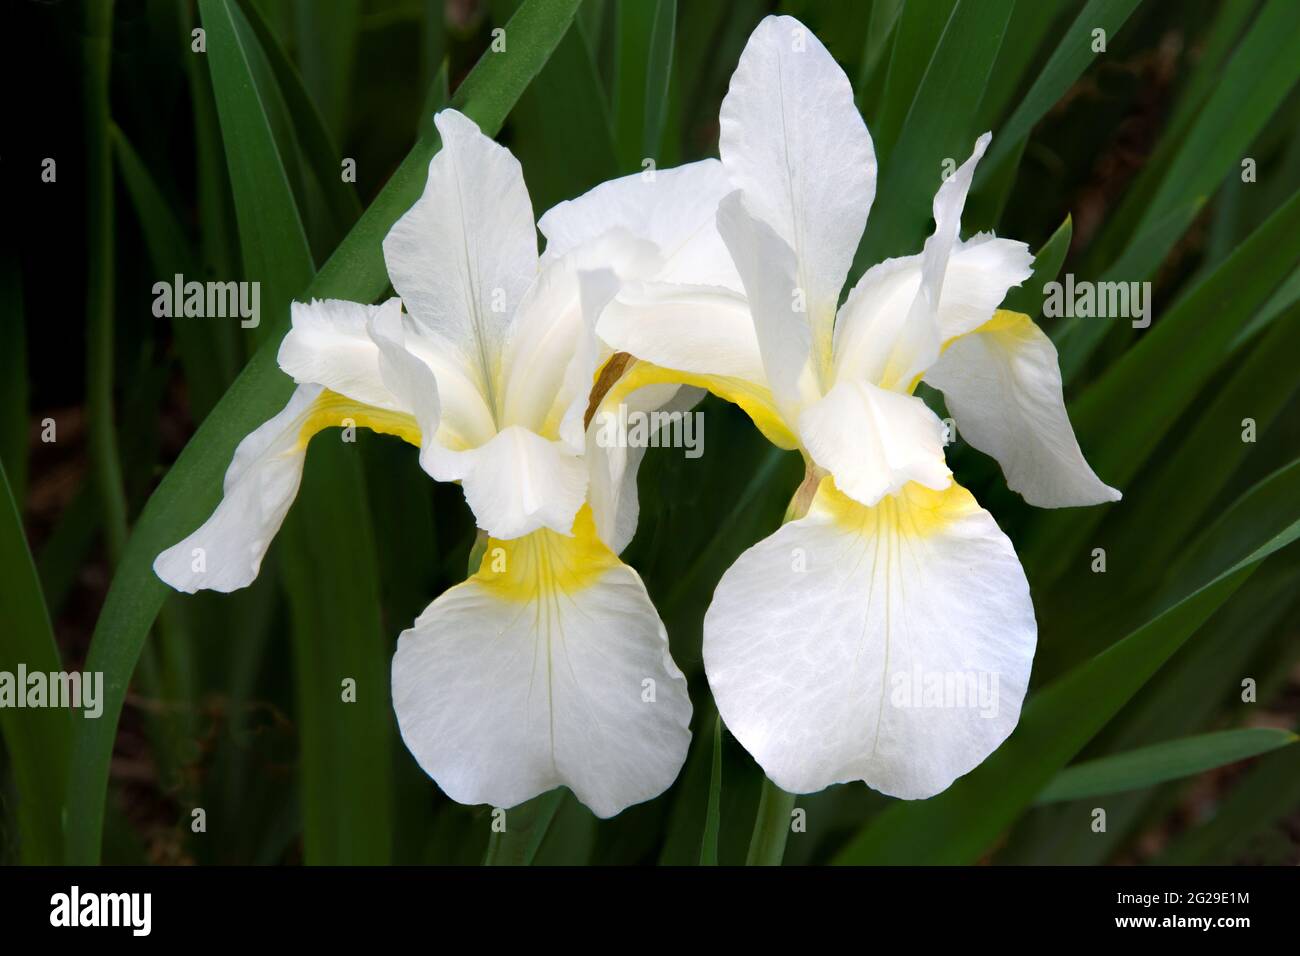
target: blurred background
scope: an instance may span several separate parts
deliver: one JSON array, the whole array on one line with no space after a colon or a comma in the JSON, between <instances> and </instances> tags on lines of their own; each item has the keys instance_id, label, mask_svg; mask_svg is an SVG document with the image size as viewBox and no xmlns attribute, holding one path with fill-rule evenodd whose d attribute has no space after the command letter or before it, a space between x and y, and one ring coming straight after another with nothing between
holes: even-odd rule
<instances>
[{"instance_id":1,"label":"blurred background","mask_svg":"<svg viewBox=\"0 0 1300 956\"><path fill-rule=\"evenodd\" d=\"M557 38L539 53L543 30L506 31L505 63L536 63L514 93L509 77L460 86L520 4L507 0L9 0L4 9L10 96L0 163L11 196L0 279L0 452L10 498L0 494L0 669L83 669L89 657L122 680L121 719L87 732L81 718L5 711L0 759L0 861L101 858L119 864L479 863L488 844L491 811L447 801L400 743L387 694L395 638L438 593L463 579L475 529L458 487L432 483L400 440L362 433L355 445L316 441L296 504L254 587L231 595L168 596L157 619L141 611L147 534L173 544L208 514L239 429L220 415L253 407L240 372L287 321L287 304L350 234L363 235L371 275L377 238L418 192L386 193L414 149L419 173L433 149L431 114L459 96L505 118L497 137L521 160L536 214L613 176L717 155L718 107L748 33L769 11L798 15L827 46L851 79L881 163L878 196L851 278L883 257L920 251L943 159L964 159L979 132L995 133L962 225L1024 240L1039 254L1035 276L1008 304L1039 318L1058 346L1079 442L1103 479L1126 492L1119 506L1038 514L1006 489L997 465L958 440L950 465L1014 540L1030 577L1041 629L1032 700L1011 743L941 798L904 808L856 783L799 799L808 828L791 836L785 862L1300 863L1300 749L1290 745L1300 711L1300 553L1290 543L1299 509L1300 212L1300 5L1290 0L823 0L590 0L523 4ZM643 575L689 681L696 714L691 755L675 786L659 798L601 822L567 794L537 839L536 863L697 863L710 817L722 863L744 861L762 773L724 730L715 755L715 714L701 666L700 623L718 577L743 550L775 529L803 470L797 455L775 451L735 408L708 398L704 456L652 449L640 474L640 530L623 558ZM1069 271L1078 278L1152 282L1155 324L1042 318L1042 283ZM236 319L155 317L153 285L185 278L263 282L261 326L245 330ZM158 510L194 507L188 524L154 528L141 518L154 490L208 416L213 451L193 485L178 478ZM280 200L297 211L303 268L274 271L285 240L259 217ZM358 678L358 703L338 706L339 675ZM143 646L136 661L123 620L135 612ZM334 259L331 291L344 287L352 260ZM22 52L41 51L40 72L21 72ZM374 281L342 297L379 299ZM1107 809L1106 832L1092 829L1094 807Z\"/></svg>"}]
</instances>

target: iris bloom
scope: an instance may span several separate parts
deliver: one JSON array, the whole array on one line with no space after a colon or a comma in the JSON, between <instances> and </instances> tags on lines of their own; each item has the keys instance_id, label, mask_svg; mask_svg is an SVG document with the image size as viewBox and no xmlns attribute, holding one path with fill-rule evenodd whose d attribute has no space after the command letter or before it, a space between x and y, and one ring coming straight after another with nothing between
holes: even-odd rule
<instances>
[{"instance_id":1,"label":"iris bloom","mask_svg":"<svg viewBox=\"0 0 1300 956\"><path fill-rule=\"evenodd\" d=\"M802 452L808 472L782 528L744 553L721 579L704 622L704 664L722 719L780 788L801 794L853 779L900 798L923 798L941 791L995 750L1017 723L1036 643L1036 622L1026 579L1009 539L944 464L945 426L913 391L921 380L940 389L964 439L999 461L1009 485L1033 505L1056 507L1118 500L1084 461L1065 411L1055 349L1027 316L996 309L1008 290L1031 275L1031 258L1025 244L984 234L960 240L960 214L989 134L980 137L970 158L940 185L933 204L935 228L920 254L888 260L870 269L836 308L875 193L875 153L846 76L815 37L790 17L767 17L750 37L721 108L720 154L732 190L720 203L715 224L735 266L685 283L635 282L622 288L599 322L601 337L642 360L618 386L626 393L649 382L686 381L740 404L775 445Z\"/></svg>"},{"instance_id":2,"label":"iris bloom","mask_svg":"<svg viewBox=\"0 0 1300 956\"><path fill-rule=\"evenodd\" d=\"M595 445L590 428L593 377L606 355L594 336L595 317L625 277L660 275L665 263L657 245L608 226L579 242L566 238L539 259L531 205L518 162L461 114L448 110L434 118L444 143L431 162L425 194L394 226L383 244L390 277L399 297L376 307L334 300L293 305L292 328L279 349L280 366L299 383L286 408L241 441L225 478L224 499L206 524L155 559L156 574L179 591L232 590L250 584L299 487L308 441L323 428L355 423L417 444L421 466L436 480L459 481L479 527L490 535L478 573L438 597L400 637L392 666L393 701L403 738L425 771L456 801L509 807L563 784L600 817L653 797L673 783L688 750L691 707L683 676L670 657L666 633L638 574L616 558L636 527L635 457ZM690 400L669 384L638 393L642 403Z\"/></svg>"}]
</instances>

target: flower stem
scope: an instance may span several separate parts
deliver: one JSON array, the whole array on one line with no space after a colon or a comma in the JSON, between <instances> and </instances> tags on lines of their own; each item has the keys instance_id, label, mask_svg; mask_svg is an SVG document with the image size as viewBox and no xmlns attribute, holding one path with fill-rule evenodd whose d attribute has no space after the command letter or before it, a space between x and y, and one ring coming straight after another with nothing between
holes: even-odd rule
<instances>
[{"instance_id":1,"label":"flower stem","mask_svg":"<svg viewBox=\"0 0 1300 956\"><path fill-rule=\"evenodd\" d=\"M779 866L782 861L791 824L791 813L795 806L796 796L780 789L765 776L746 862L746 866Z\"/></svg>"}]
</instances>

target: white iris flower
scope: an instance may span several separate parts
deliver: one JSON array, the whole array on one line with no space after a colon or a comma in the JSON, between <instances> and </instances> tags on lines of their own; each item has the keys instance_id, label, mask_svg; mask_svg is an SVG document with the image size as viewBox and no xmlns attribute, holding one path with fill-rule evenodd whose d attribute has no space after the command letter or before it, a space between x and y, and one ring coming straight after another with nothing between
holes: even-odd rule
<instances>
[{"instance_id":1,"label":"white iris flower","mask_svg":"<svg viewBox=\"0 0 1300 956\"><path fill-rule=\"evenodd\" d=\"M531 204L517 160L460 114L448 109L435 118L444 145L431 161L425 194L394 226L383 244L390 278L400 297L375 307L336 300L293 305L293 326L279 350L280 366L300 384L284 410L242 440L226 475L223 501L205 524L154 561L157 575L179 591L231 590L249 585L298 490L308 441L323 428L352 424L399 436L420 448L420 464L435 480L459 481L479 526L490 535L478 573L438 597L399 639L392 670L394 705L404 740L422 766L454 800L509 807L563 784L600 817L661 794L674 780L687 753L691 707L684 678L670 657L666 633L638 574L617 558L636 526L636 455L597 446L591 436L593 379L609 354L594 337L595 318L625 278L657 278L666 268L657 241L673 247L697 224L687 219L665 224L654 242L632 238L612 214L583 242L553 239L540 260ZM646 408L695 399L699 393L670 383L637 392Z\"/></svg>"},{"instance_id":2,"label":"white iris flower","mask_svg":"<svg viewBox=\"0 0 1300 956\"><path fill-rule=\"evenodd\" d=\"M1026 245L983 233L961 241L960 217L976 166L991 137L980 137L970 158L941 184L933 203L935 229L919 255L887 260L867 271L838 308L839 298L875 194L877 161L847 78L818 40L792 17L767 17L750 37L721 108L720 154L730 191L719 203L715 226L734 263L685 275L627 283L607 307L597 327L603 340L641 360L614 389L623 395L654 381L700 385L741 406L775 445L802 451L809 473L782 528L744 553L722 578L704 621L704 659L722 719L779 787L800 794L854 779L903 798L928 798L983 761L1016 726L1036 644L1036 621L1025 576L1008 538L945 466L945 425L913 391L922 380L941 390L963 438L999 461L1010 487L1036 506L1055 507L1115 501L1120 493L1102 483L1085 462L1066 415L1055 348L1027 316L996 310L1008 290L1032 274ZM717 191L700 188L701 205Z\"/></svg>"}]
</instances>

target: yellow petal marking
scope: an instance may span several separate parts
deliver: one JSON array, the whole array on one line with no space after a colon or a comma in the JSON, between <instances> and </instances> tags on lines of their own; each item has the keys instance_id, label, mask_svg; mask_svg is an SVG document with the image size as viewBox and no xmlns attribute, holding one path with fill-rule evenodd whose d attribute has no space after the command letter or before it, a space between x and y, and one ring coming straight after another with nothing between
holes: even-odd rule
<instances>
[{"instance_id":1,"label":"yellow petal marking","mask_svg":"<svg viewBox=\"0 0 1300 956\"><path fill-rule=\"evenodd\" d=\"M1033 338L1039 330L1028 315L1008 310L995 310L992 317L983 324L967 332L952 337L942 342L940 348L940 355L955 342L966 337L979 334L989 334L1000 340L999 344L1006 348L1014 341L1026 341ZM924 378L924 371L914 377L907 390L907 394L913 394L917 386ZM890 387L882 383L882 387Z\"/></svg>"},{"instance_id":2,"label":"yellow petal marking","mask_svg":"<svg viewBox=\"0 0 1300 956\"><path fill-rule=\"evenodd\" d=\"M301 451L315 434L324 429L332 427L361 426L383 434L394 435L417 447L421 445L421 435L418 424L413 416L404 413L368 405L327 389L325 389L308 408L301 419L295 452Z\"/></svg>"},{"instance_id":3,"label":"yellow petal marking","mask_svg":"<svg viewBox=\"0 0 1300 956\"><path fill-rule=\"evenodd\" d=\"M780 415L771 392L767 387L734 376L704 375L666 368L639 360L612 386L601 405L622 403L633 391L648 385L674 383L703 388L724 400L737 405L748 415L766 438L776 446L785 450L797 449L800 445Z\"/></svg>"},{"instance_id":4,"label":"yellow petal marking","mask_svg":"<svg viewBox=\"0 0 1300 956\"><path fill-rule=\"evenodd\" d=\"M865 535L877 535L884 531L910 537L924 537L940 532L957 520L978 511L980 507L970 492L954 481L947 489L936 491L911 481L898 494L885 496L874 506L865 506L841 492L835 485L832 477L828 475L822 479L808 514L821 516L848 530Z\"/></svg>"},{"instance_id":5,"label":"yellow petal marking","mask_svg":"<svg viewBox=\"0 0 1300 956\"><path fill-rule=\"evenodd\" d=\"M508 540L489 538L479 569L471 578L500 600L516 603L529 603L547 599L558 594L572 595L596 583L607 571L620 565L620 561L597 536L590 506L585 504L576 516L572 536L563 535L545 527L520 538Z\"/></svg>"},{"instance_id":6,"label":"yellow petal marking","mask_svg":"<svg viewBox=\"0 0 1300 956\"><path fill-rule=\"evenodd\" d=\"M1008 310L998 309L987 322L961 335L954 336L943 342L941 349L945 350L955 342L965 337L980 334L987 334L1008 339L1025 339L1033 337L1037 327L1028 315Z\"/></svg>"}]
</instances>

